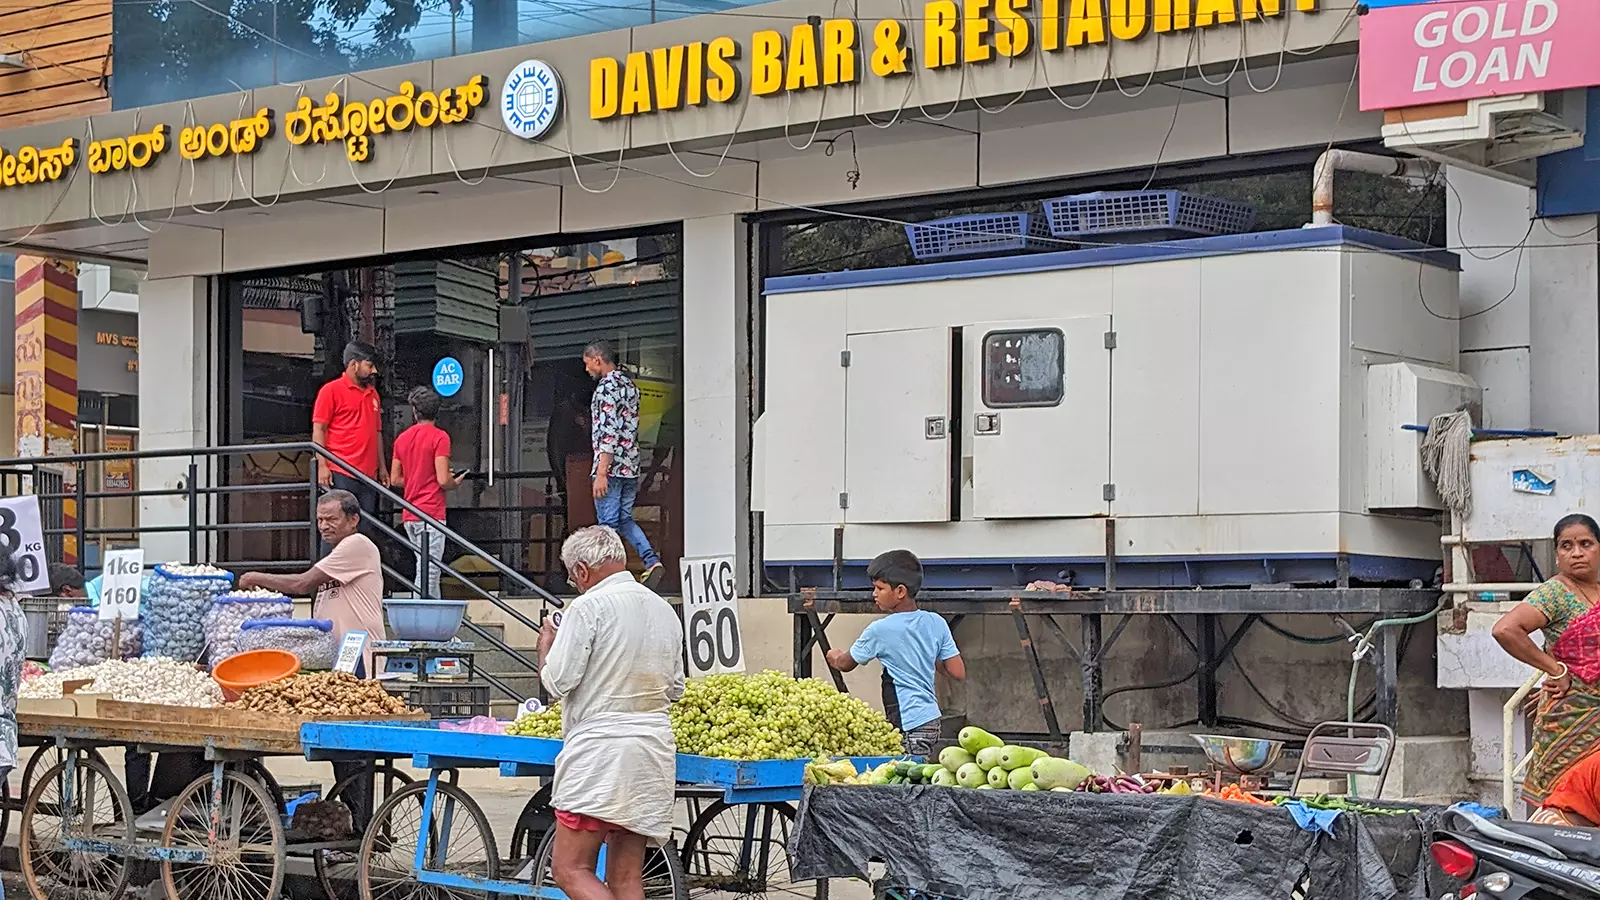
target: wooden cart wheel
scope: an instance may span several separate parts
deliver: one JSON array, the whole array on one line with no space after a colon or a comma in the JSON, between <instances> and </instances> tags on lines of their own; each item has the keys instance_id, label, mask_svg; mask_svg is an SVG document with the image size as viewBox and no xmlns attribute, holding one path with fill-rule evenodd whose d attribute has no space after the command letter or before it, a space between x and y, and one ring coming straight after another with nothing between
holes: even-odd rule
<instances>
[{"instance_id":1,"label":"wooden cart wheel","mask_svg":"<svg viewBox=\"0 0 1600 900\"><path fill-rule=\"evenodd\" d=\"M64 802L67 784L66 762L57 763L41 773L24 801L20 819L20 854L23 876L34 900L52 900L69 897L79 900L115 900L125 892L132 871L126 859L112 854L67 850L62 841L68 838L89 838L132 841L134 837L133 812L126 790L102 759L83 755L76 760L69 802Z\"/></svg>"},{"instance_id":2,"label":"wooden cart wheel","mask_svg":"<svg viewBox=\"0 0 1600 900\"><path fill-rule=\"evenodd\" d=\"M668 842L663 848L648 848L644 858L643 875L645 900L689 900L690 895L678 847L674 842ZM553 827L546 834L541 844L533 869L533 883L536 888L556 889L550 865L556 831Z\"/></svg>"},{"instance_id":3,"label":"wooden cart wheel","mask_svg":"<svg viewBox=\"0 0 1600 900\"><path fill-rule=\"evenodd\" d=\"M161 844L162 848L206 851L206 860L200 864L163 861L160 868L168 900L277 900L284 879L286 842L277 803L258 780L228 768L222 774L220 796L213 798L213 775L199 777L179 794L169 813Z\"/></svg>"},{"instance_id":4,"label":"wooden cart wheel","mask_svg":"<svg viewBox=\"0 0 1600 900\"><path fill-rule=\"evenodd\" d=\"M517 861L528 859L534 856L547 832L553 827L555 820L551 799L553 792L553 783L548 783L532 796L520 814L514 828L507 859Z\"/></svg>"},{"instance_id":5,"label":"wooden cart wheel","mask_svg":"<svg viewBox=\"0 0 1600 900\"><path fill-rule=\"evenodd\" d=\"M500 860L492 831L482 810L460 787L438 782L430 819L425 826L422 813L429 783L420 781L403 787L389 796L375 812L358 851L358 877L362 900L451 897L495 899L494 893L422 884L414 880L411 874L418 846L425 847L423 871L498 880L500 876Z\"/></svg>"},{"instance_id":6,"label":"wooden cart wheel","mask_svg":"<svg viewBox=\"0 0 1600 900\"><path fill-rule=\"evenodd\" d=\"M24 800L31 794L38 773L64 761L66 752L58 745L51 744L36 748L26 764L22 767L19 797ZM109 769L103 756L95 749L73 751L81 756L85 754Z\"/></svg>"},{"instance_id":7,"label":"wooden cart wheel","mask_svg":"<svg viewBox=\"0 0 1600 900\"><path fill-rule=\"evenodd\" d=\"M314 869L324 894L331 900L348 900L358 893L356 855L342 851L319 849L312 852ZM388 764L381 763L374 767L374 805L380 805L401 788L415 783L415 779ZM365 774L357 774L337 782L327 795L327 800L342 800L346 790Z\"/></svg>"},{"instance_id":8,"label":"wooden cart wheel","mask_svg":"<svg viewBox=\"0 0 1600 900\"><path fill-rule=\"evenodd\" d=\"M693 897L728 896L747 898L782 897L827 899L828 881L795 881L790 873L787 849L796 813L790 803L730 804L720 799L709 805L690 827L684 844L682 861Z\"/></svg>"}]
</instances>

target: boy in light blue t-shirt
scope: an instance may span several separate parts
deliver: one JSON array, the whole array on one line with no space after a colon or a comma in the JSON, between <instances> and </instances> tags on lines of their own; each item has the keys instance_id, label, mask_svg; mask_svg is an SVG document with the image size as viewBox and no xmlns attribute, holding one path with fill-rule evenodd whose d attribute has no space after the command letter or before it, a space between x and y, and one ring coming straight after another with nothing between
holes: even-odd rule
<instances>
[{"instance_id":1,"label":"boy in light blue t-shirt","mask_svg":"<svg viewBox=\"0 0 1600 900\"><path fill-rule=\"evenodd\" d=\"M933 688L936 670L958 680L965 680L965 668L947 622L937 614L919 609L915 597L923 582L920 560L908 550L895 550L878 555L867 568L876 606L888 615L868 625L849 651L835 649L826 654L830 667L845 673L875 659L883 663L884 706L890 721L903 731L908 755L931 757L940 738L941 714Z\"/></svg>"}]
</instances>

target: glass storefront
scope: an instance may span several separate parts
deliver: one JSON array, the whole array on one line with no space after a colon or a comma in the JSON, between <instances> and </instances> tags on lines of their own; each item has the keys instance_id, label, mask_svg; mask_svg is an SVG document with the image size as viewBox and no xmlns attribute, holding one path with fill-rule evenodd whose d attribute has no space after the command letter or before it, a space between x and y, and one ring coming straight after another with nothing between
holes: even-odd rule
<instances>
[{"instance_id":1,"label":"glass storefront","mask_svg":"<svg viewBox=\"0 0 1600 900\"><path fill-rule=\"evenodd\" d=\"M196 0L187 2L113 0L113 39L118 67L110 86L114 108L121 109L256 88L643 25L749 5L756 0L440 0Z\"/></svg>"},{"instance_id":2,"label":"glass storefront","mask_svg":"<svg viewBox=\"0 0 1600 900\"><path fill-rule=\"evenodd\" d=\"M449 526L514 568L551 587L568 591L558 558L559 543L570 530L596 521L590 489L589 400L594 387L581 362L583 348L595 340L609 340L641 389L642 480L634 516L673 572L682 549L681 304L679 237L675 231L585 238L526 249L477 249L307 271L241 276L227 281L224 359L228 360L225 434L231 444L309 441L312 405L318 388L342 373L342 349L349 340L364 340L377 348L385 457L412 417L405 398L414 386L430 384L435 363L447 356L460 361L464 377L461 391L443 402L438 424L452 437L452 469L471 469L469 481L448 495ZM306 521L307 455L263 453L244 460L229 474L234 483L284 483L287 490L229 496L225 521ZM310 531L233 532L224 538L223 558L232 563L310 559ZM386 560L400 572L412 571L404 546L384 547Z\"/></svg>"}]
</instances>

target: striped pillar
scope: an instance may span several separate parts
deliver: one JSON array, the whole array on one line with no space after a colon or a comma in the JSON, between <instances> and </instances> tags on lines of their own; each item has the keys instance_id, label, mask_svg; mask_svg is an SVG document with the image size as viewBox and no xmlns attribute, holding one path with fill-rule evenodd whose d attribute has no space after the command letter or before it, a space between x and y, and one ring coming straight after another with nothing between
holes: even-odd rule
<instances>
[{"instance_id":1,"label":"striped pillar","mask_svg":"<svg viewBox=\"0 0 1600 900\"><path fill-rule=\"evenodd\" d=\"M77 388L78 308L77 267L73 262L21 255L16 257L15 417L16 453L19 457L62 456L77 453ZM76 528L77 504L69 500L62 502L62 526L70 531ZM76 563L79 555L75 537L69 533L63 540L63 563ZM76 488L76 467L63 467L65 489Z\"/></svg>"}]
</instances>

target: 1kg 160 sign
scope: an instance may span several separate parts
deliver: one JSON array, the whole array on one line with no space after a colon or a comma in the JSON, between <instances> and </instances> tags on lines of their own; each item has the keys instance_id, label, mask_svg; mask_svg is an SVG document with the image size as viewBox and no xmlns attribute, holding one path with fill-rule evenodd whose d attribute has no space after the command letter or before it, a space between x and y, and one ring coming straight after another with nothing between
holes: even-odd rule
<instances>
[{"instance_id":1,"label":"1kg 160 sign","mask_svg":"<svg viewBox=\"0 0 1600 900\"><path fill-rule=\"evenodd\" d=\"M681 560L683 615L690 676L696 676L745 671L738 617L733 557Z\"/></svg>"}]
</instances>

